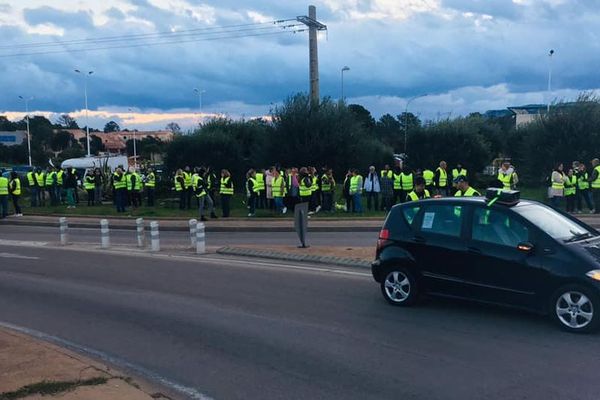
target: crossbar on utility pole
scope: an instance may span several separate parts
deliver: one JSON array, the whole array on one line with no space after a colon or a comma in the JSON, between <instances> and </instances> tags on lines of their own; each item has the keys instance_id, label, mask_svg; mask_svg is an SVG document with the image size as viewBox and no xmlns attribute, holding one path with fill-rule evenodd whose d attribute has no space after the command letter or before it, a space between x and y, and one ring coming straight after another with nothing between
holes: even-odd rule
<instances>
[{"instance_id":1,"label":"crossbar on utility pole","mask_svg":"<svg viewBox=\"0 0 600 400\"><path fill-rule=\"evenodd\" d=\"M308 11L309 16L299 16L295 19L309 27L309 66L310 88L310 96L312 104L318 104L320 99L319 86L318 57L318 50L317 33L318 31L327 30L327 26L318 21L316 15L316 7L310 4Z\"/></svg>"}]
</instances>

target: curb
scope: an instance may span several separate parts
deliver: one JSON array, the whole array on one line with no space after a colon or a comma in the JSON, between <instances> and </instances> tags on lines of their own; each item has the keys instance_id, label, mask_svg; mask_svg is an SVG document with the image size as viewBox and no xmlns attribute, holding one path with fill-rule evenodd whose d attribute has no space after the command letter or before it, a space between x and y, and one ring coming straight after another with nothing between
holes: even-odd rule
<instances>
[{"instance_id":1,"label":"curb","mask_svg":"<svg viewBox=\"0 0 600 400\"><path fill-rule=\"evenodd\" d=\"M371 262L366 260L351 258L346 258L331 256L309 255L279 252L276 251L226 246L216 250L217 254L261 258L279 260L285 261L304 262L342 266L346 267L369 268L371 267Z\"/></svg>"},{"instance_id":2,"label":"curb","mask_svg":"<svg viewBox=\"0 0 600 400\"><path fill-rule=\"evenodd\" d=\"M293 226L270 227L268 226L246 226L242 227L230 226L212 226L209 224L205 226L205 231L214 233L223 232L296 232ZM309 227L309 232L379 232L380 228L378 227L358 226L354 227L350 226L321 226ZM0 223L1 225L44 227L60 227L58 222L41 221L37 222L31 221L19 221L14 219L10 219ZM178 231L176 232L190 231L186 220L182 220L182 226L161 226L160 231ZM69 228L84 228L99 229L99 220L94 223L69 222ZM110 229L125 230L136 230L135 220L132 220L132 225L117 224L111 225ZM109 221L113 220L109 218Z\"/></svg>"}]
</instances>

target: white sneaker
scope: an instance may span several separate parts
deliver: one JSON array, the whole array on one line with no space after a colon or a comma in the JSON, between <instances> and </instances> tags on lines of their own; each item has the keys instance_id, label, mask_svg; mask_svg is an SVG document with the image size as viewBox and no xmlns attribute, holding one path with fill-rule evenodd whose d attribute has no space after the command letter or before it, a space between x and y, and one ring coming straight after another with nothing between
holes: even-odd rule
<instances>
[{"instance_id":1,"label":"white sneaker","mask_svg":"<svg viewBox=\"0 0 600 400\"><path fill-rule=\"evenodd\" d=\"M315 213L317 213L321 210L321 206L319 204L316 208Z\"/></svg>"},{"instance_id":2,"label":"white sneaker","mask_svg":"<svg viewBox=\"0 0 600 400\"><path fill-rule=\"evenodd\" d=\"M309 211L308 213L309 217L310 215L314 215L314 212L313 211Z\"/></svg>"},{"instance_id":3,"label":"white sneaker","mask_svg":"<svg viewBox=\"0 0 600 400\"><path fill-rule=\"evenodd\" d=\"M254 214L250 213L246 216L251 217L252 217L252 215Z\"/></svg>"},{"instance_id":4,"label":"white sneaker","mask_svg":"<svg viewBox=\"0 0 600 400\"><path fill-rule=\"evenodd\" d=\"M287 212L287 207L284 207L282 211L282 214L286 214Z\"/></svg>"}]
</instances>

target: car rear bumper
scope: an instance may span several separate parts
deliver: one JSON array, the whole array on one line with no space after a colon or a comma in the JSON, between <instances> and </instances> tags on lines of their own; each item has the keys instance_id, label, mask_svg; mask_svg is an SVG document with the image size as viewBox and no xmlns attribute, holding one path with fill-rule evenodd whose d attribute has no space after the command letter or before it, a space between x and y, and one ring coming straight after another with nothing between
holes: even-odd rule
<instances>
[{"instance_id":1,"label":"car rear bumper","mask_svg":"<svg viewBox=\"0 0 600 400\"><path fill-rule=\"evenodd\" d=\"M380 272L382 267L381 264L381 260L377 259L371 263L371 269L372 275L374 279L376 282L380 282Z\"/></svg>"}]
</instances>

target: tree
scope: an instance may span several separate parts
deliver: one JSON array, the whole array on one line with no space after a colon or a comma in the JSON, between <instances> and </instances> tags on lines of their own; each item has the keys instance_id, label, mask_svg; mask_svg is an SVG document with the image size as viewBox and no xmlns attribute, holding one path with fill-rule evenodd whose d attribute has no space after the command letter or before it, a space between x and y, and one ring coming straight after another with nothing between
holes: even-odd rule
<instances>
[{"instance_id":1,"label":"tree","mask_svg":"<svg viewBox=\"0 0 600 400\"><path fill-rule=\"evenodd\" d=\"M101 138L96 135L90 135L90 154L97 155L100 151L104 151L105 149L102 141ZM82 137L79 141L81 145L87 154L87 141L86 137Z\"/></svg>"},{"instance_id":2,"label":"tree","mask_svg":"<svg viewBox=\"0 0 600 400\"><path fill-rule=\"evenodd\" d=\"M360 122L362 126L366 129L370 131L375 127L376 123L369 110L361 105L357 104L348 104L348 110L353 114L355 119Z\"/></svg>"},{"instance_id":3,"label":"tree","mask_svg":"<svg viewBox=\"0 0 600 400\"><path fill-rule=\"evenodd\" d=\"M75 119L73 118L68 114L63 114L57 119L56 124L66 129L79 129L79 127Z\"/></svg>"},{"instance_id":4,"label":"tree","mask_svg":"<svg viewBox=\"0 0 600 400\"><path fill-rule=\"evenodd\" d=\"M402 132L400 123L396 118L389 114L384 114L377 122L375 128L375 132L377 137L385 143L398 151L403 145L403 138L400 137L400 133Z\"/></svg>"},{"instance_id":5,"label":"tree","mask_svg":"<svg viewBox=\"0 0 600 400\"><path fill-rule=\"evenodd\" d=\"M51 142L51 146L52 150L57 151L62 151L71 146L74 139L73 135L69 132L61 130L53 135Z\"/></svg>"},{"instance_id":6,"label":"tree","mask_svg":"<svg viewBox=\"0 0 600 400\"><path fill-rule=\"evenodd\" d=\"M171 122L166 125L165 129L172 132L172 133L177 134L181 133L181 127L175 122Z\"/></svg>"},{"instance_id":7,"label":"tree","mask_svg":"<svg viewBox=\"0 0 600 400\"><path fill-rule=\"evenodd\" d=\"M120 131L120 126L114 121L110 121L105 125L104 130L104 132L107 133Z\"/></svg>"}]
</instances>

